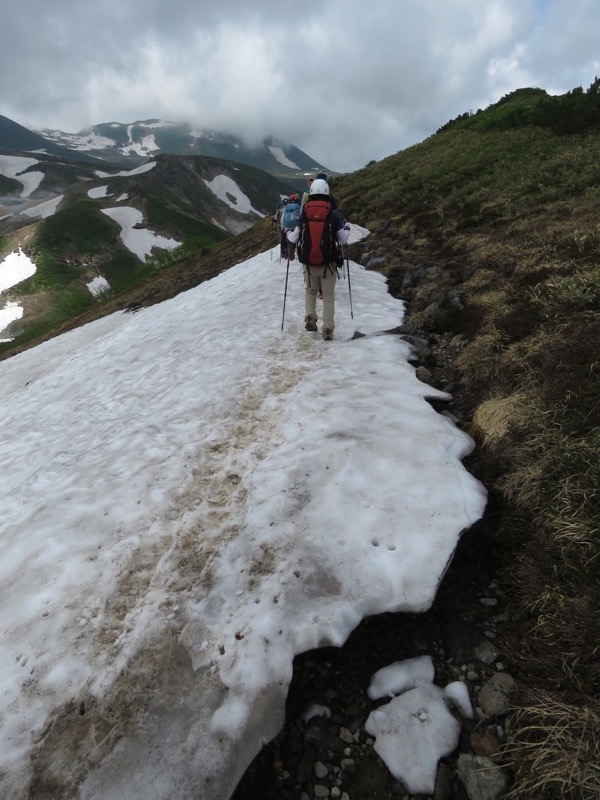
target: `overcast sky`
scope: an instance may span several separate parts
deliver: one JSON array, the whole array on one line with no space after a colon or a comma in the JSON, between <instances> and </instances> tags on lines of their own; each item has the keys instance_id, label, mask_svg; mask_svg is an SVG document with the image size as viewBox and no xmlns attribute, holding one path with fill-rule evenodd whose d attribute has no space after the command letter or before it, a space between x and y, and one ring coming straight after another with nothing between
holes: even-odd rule
<instances>
[{"instance_id":1,"label":"overcast sky","mask_svg":"<svg viewBox=\"0 0 600 800\"><path fill-rule=\"evenodd\" d=\"M596 0L309 0L287 4L268 0L22 0L3 6L0 28L0 113L29 128L52 128L72 133L101 122L162 118L257 137L273 135L295 144L332 170L352 170L423 140L450 119L466 111L483 108L514 89L535 85L552 93L563 93L581 85L586 90L600 72L600 3Z\"/></svg>"}]
</instances>

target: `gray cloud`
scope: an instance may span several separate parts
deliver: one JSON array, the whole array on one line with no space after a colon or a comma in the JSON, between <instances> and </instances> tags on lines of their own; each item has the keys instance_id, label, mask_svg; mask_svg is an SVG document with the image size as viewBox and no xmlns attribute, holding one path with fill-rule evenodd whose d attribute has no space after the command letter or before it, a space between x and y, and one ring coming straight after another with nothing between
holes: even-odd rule
<instances>
[{"instance_id":1,"label":"gray cloud","mask_svg":"<svg viewBox=\"0 0 600 800\"><path fill-rule=\"evenodd\" d=\"M153 117L189 121L201 127L226 128L252 139L271 134L292 142L334 170L351 170L416 143L462 112L485 107L516 88L534 86L561 93L580 85L587 88L599 72L600 6L593 0L467 0L369 0L310 0L287 6L261 0L220 0L211 3L186 0L97 0L89 4L74 0L23 0L4 9L0 37L0 113L30 128L50 127L73 132L95 123L115 120L124 122Z\"/></svg>"}]
</instances>

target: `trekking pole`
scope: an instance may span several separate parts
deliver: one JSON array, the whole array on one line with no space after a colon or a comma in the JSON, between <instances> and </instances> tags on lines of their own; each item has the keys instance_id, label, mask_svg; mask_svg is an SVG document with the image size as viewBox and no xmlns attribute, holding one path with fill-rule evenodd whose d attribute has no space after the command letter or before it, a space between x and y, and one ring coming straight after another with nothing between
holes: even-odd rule
<instances>
[{"instance_id":1,"label":"trekking pole","mask_svg":"<svg viewBox=\"0 0 600 800\"><path fill-rule=\"evenodd\" d=\"M349 296L350 303L351 317L353 320L353 309L352 302L351 285L350 276L349 261L347 251L345 247L344 248L346 259L346 265L348 278Z\"/></svg>"},{"instance_id":2,"label":"trekking pole","mask_svg":"<svg viewBox=\"0 0 600 800\"><path fill-rule=\"evenodd\" d=\"M283 332L284 322L285 310L288 284L289 266L290 263L289 254L288 255L286 273L285 285L284 294L283 309L282 318L281 329Z\"/></svg>"}]
</instances>

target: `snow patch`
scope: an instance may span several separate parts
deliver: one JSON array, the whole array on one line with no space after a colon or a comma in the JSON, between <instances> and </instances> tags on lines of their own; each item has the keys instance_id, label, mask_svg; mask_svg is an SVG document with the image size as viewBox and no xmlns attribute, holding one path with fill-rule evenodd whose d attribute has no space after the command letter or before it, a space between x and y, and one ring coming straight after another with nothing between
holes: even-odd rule
<instances>
[{"instance_id":1,"label":"snow patch","mask_svg":"<svg viewBox=\"0 0 600 800\"><path fill-rule=\"evenodd\" d=\"M0 337L10 323L23 317L23 308L18 303L12 302L8 302L0 310ZM0 338L0 344L3 343L12 341L11 337Z\"/></svg>"},{"instance_id":2,"label":"snow patch","mask_svg":"<svg viewBox=\"0 0 600 800\"><path fill-rule=\"evenodd\" d=\"M22 184L23 190L20 195L22 198L29 197L39 186L44 177L44 173L39 171L29 172L23 172L32 166L41 163L36 159L17 156L0 155L0 175L16 180Z\"/></svg>"},{"instance_id":3,"label":"snow patch","mask_svg":"<svg viewBox=\"0 0 600 800\"><path fill-rule=\"evenodd\" d=\"M123 244L141 260L145 262L152 252L153 248L172 250L179 246L181 242L171 238L160 236L145 228L136 227L143 223L143 213L137 209L132 207L118 207L114 208L102 209L102 212L118 223L122 227L120 236Z\"/></svg>"},{"instance_id":4,"label":"snow patch","mask_svg":"<svg viewBox=\"0 0 600 800\"><path fill-rule=\"evenodd\" d=\"M223 175L218 175L210 181L204 180L204 182L207 186L221 201L225 203L231 208L242 214L253 213L261 217L266 216L253 207L249 199L238 186L230 177Z\"/></svg>"},{"instance_id":5,"label":"snow patch","mask_svg":"<svg viewBox=\"0 0 600 800\"><path fill-rule=\"evenodd\" d=\"M37 743L62 709L77 708L84 698L94 697L94 717L83 719L75 748L70 727L55 726L53 774L87 775L80 786L69 786L68 796L155 800L230 797L250 760L281 726L294 655L328 643L339 646L364 616L389 611L419 612L429 607L462 531L482 515L486 493L460 462L473 446L471 439L425 400L442 395L416 378L409 345L396 336L377 335L402 323L403 303L389 295L385 278L350 261L354 319L350 314L348 280L337 286L335 341L327 342L304 330L304 287L300 268L290 266L284 330L281 312L285 270L275 268L276 247L170 299L131 314L119 312L58 336L0 363L2 401L0 551L0 603L3 610L0 669L0 797L20 797L31 776ZM443 744L414 762L425 768L451 745L447 722L433 705L446 699L421 686L412 726L430 730L441 719ZM99 748L95 718L112 721ZM249 290L260 313L248 313ZM90 753L99 758L89 770Z\"/></svg>"},{"instance_id":6,"label":"snow patch","mask_svg":"<svg viewBox=\"0 0 600 800\"><path fill-rule=\"evenodd\" d=\"M19 251L8 254L0 263L0 293L1 293L23 281L35 274L36 270L36 266L27 255L26 256L19 247Z\"/></svg>"},{"instance_id":7,"label":"snow patch","mask_svg":"<svg viewBox=\"0 0 600 800\"><path fill-rule=\"evenodd\" d=\"M86 284L88 289L94 297L99 297L111 290L110 284L108 282L103 276L98 276L90 282Z\"/></svg>"},{"instance_id":8,"label":"snow patch","mask_svg":"<svg viewBox=\"0 0 600 800\"><path fill-rule=\"evenodd\" d=\"M87 194L92 199L98 199L103 198L109 196L107 184L102 186L96 187L90 189Z\"/></svg>"},{"instance_id":9,"label":"snow patch","mask_svg":"<svg viewBox=\"0 0 600 800\"><path fill-rule=\"evenodd\" d=\"M20 214L35 218L37 217L42 218L48 218L57 212L58 207L63 199L65 195L60 195L56 197L25 209Z\"/></svg>"},{"instance_id":10,"label":"snow patch","mask_svg":"<svg viewBox=\"0 0 600 800\"><path fill-rule=\"evenodd\" d=\"M443 689L433 685L434 667L432 660L428 655L395 663L378 671L373 677L368 692L372 700L385 696L401 695L370 713L364 728L372 736L376 737L375 749L395 778L403 784L409 793L431 795L434 790L438 761L453 752L458 744L461 725L448 709L449 704L458 709L464 718L473 719L473 711L466 686L460 682L453 682Z\"/></svg>"},{"instance_id":11,"label":"snow patch","mask_svg":"<svg viewBox=\"0 0 600 800\"><path fill-rule=\"evenodd\" d=\"M152 169L156 166L156 162L152 161L130 170L126 170L115 173L108 173L101 171L95 171L95 174L100 178L127 177L142 174Z\"/></svg>"},{"instance_id":12,"label":"snow patch","mask_svg":"<svg viewBox=\"0 0 600 800\"><path fill-rule=\"evenodd\" d=\"M284 152L282 148L278 147L270 146L269 149L272 154L277 161L284 166L297 170L301 168L297 165L286 157Z\"/></svg>"}]
</instances>

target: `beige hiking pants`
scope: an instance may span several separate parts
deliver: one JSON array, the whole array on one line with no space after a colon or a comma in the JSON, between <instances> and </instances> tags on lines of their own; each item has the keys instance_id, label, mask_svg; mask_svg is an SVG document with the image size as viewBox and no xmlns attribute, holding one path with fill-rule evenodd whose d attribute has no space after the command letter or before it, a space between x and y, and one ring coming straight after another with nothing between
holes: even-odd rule
<instances>
[{"instance_id":1,"label":"beige hiking pants","mask_svg":"<svg viewBox=\"0 0 600 800\"><path fill-rule=\"evenodd\" d=\"M305 310L306 316L317 319L316 307L317 295L320 290L323 295L323 327L333 331L335 327L334 320L335 287L338 277L335 267L304 267L305 297Z\"/></svg>"}]
</instances>

